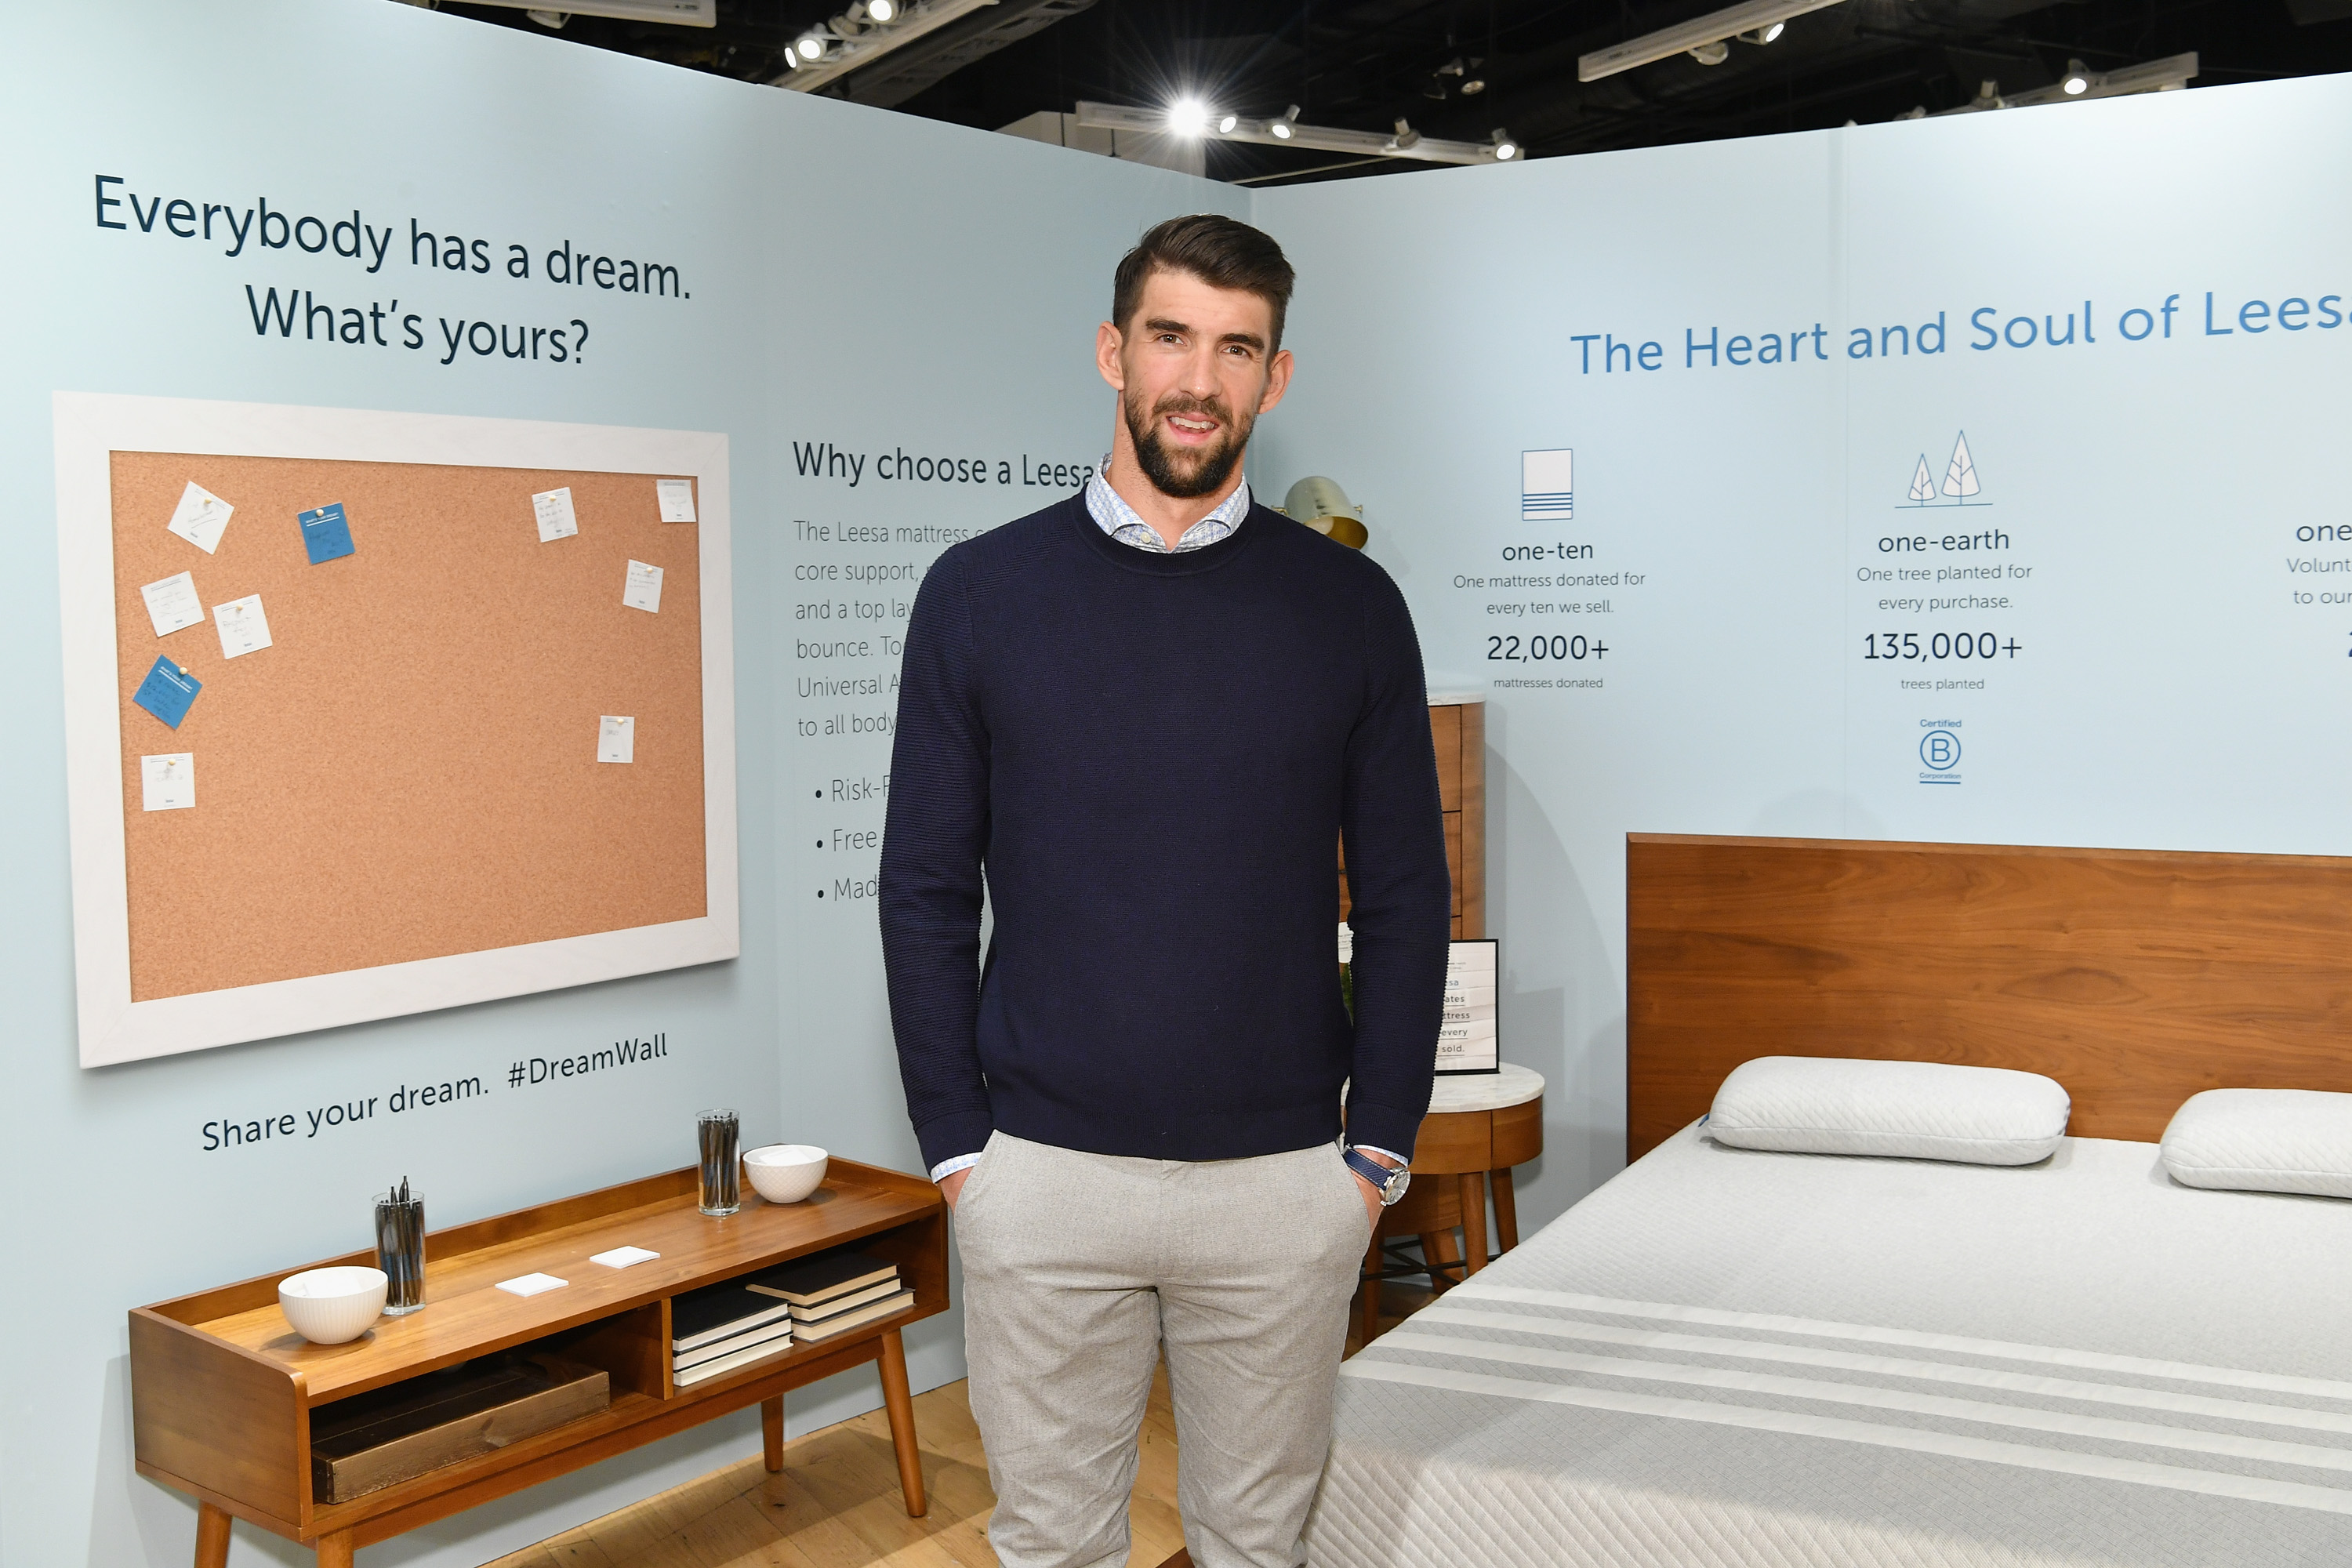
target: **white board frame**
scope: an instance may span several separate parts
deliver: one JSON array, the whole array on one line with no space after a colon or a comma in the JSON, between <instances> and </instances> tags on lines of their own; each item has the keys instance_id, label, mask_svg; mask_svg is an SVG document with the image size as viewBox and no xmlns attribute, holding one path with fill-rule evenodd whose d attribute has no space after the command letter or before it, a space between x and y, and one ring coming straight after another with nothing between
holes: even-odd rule
<instances>
[{"instance_id":1,"label":"white board frame","mask_svg":"<svg viewBox=\"0 0 2352 1568\"><path fill-rule=\"evenodd\" d=\"M420 414L58 392L53 395L68 801L80 1065L89 1068L740 957L740 950L728 437L719 434ZM110 454L121 451L619 472L696 479L699 539L707 898L704 918L144 1001L131 1000Z\"/></svg>"}]
</instances>

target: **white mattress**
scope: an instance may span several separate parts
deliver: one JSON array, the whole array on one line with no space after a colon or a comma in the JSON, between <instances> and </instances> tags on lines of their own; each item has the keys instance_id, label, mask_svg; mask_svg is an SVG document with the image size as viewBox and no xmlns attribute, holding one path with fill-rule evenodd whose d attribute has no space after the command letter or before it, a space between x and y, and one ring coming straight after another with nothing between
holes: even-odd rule
<instances>
[{"instance_id":1,"label":"white mattress","mask_svg":"<svg viewBox=\"0 0 2352 1568\"><path fill-rule=\"evenodd\" d=\"M1329 1568L1876 1564L2216 1568L2352 1563L2352 1202L2186 1188L2163 1174L2155 1144L2070 1139L2043 1164L2009 1168L1728 1150L1687 1128L1503 1259L1378 1341L1343 1367L1335 1446L1307 1534L1309 1563Z\"/></svg>"}]
</instances>

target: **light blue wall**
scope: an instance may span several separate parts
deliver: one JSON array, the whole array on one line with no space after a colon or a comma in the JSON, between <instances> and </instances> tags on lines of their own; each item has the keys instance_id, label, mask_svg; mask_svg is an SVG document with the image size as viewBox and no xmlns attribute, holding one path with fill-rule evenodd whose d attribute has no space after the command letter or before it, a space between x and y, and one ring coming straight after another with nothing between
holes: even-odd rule
<instances>
[{"instance_id":1,"label":"light blue wall","mask_svg":"<svg viewBox=\"0 0 2352 1568\"><path fill-rule=\"evenodd\" d=\"M0 981L11 1005L4 1237L28 1280L0 1296L0 1558L11 1565L181 1563L191 1548L194 1505L131 1473L122 1315L128 1307L364 1245L368 1196L405 1173L444 1225L686 1163L692 1111L731 1103L755 1139L793 1138L905 1167L915 1162L882 1014L871 904L814 900L817 878L871 872L875 856L816 855L819 832L879 822L879 808L820 808L803 784L887 770L887 739L804 744L794 720L830 706L795 696L793 518L985 525L1034 507L1034 489L844 491L793 478L790 440L1075 457L1101 450L1108 404L1087 362L1111 258L1159 216L1246 197L1179 175L698 75L376 0L294 0L227 8L110 0L20 16L0 96L8 237L0 246L0 447L15 608L0 620L7 745L0 755ZM56 388L726 431L731 440L744 942L739 962L90 1072L76 1067L48 397ZM369 1563L475 1563L757 1448L753 1424L740 1416L364 1552ZM411 1081L466 1075L659 1029L671 1060L639 1076L492 1093L478 1102L254 1150L203 1151L205 1120L304 1109ZM592 324L585 359L562 366L255 336L245 283L441 317ZM94 176L121 174L134 192L396 223L393 258L372 279L351 260L184 240L95 226ZM404 259L408 221L542 252L559 240L674 262L691 299L655 300L411 268ZM870 1373L794 1396L796 1431L878 1402ZM908 1336L919 1387L961 1374L953 1315ZM294 1562L300 1553L239 1526L234 1562ZM879 552L920 567L936 548Z\"/></svg>"},{"instance_id":2,"label":"light blue wall","mask_svg":"<svg viewBox=\"0 0 2352 1568\"><path fill-rule=\"evenodd\" d=\"M1548 1074L1547 1152L1520 1198L1523 1219L1547 1219L1616 1170L1623 1153L1624 834L1648 830L2352 854L2334 782L2352 761L2343 714L2352 671L2352 539L2340 475L2352 356L2352 212L2342 201L2352 79L2329 78L1265 192L1253 209L1299 267L1296 391L1264 437L1264 470L1339 478L1412 602L1432 669L1489 688L1490 929L1503 940L1503 1055ZM1520 451L1572 448L1575 518L1564 525L1520 520ZM1505 552L1564 540L1596 551L1566 570L1643 578L1567 590L1496 586L1495 576L1562 571ZM1489 637L1537 631L1607 639L1606 658L1543 666L1488 659ZM1991 662L1868 660L1864 637L1886 632L1997 641ZM1968 506L1910 507L1906 490L1922 454L1939 481L1965 429L1982 487ZM1715 365L1689 345L1797 328L1809 336L1802 363ZM1906 353L1879 329L1943 313L1944 352ZM1659 345L1655 369L1609 368L1591 333ZM1958 765L1938 774L1919 755L1927 725L1961 738ZM2172 334L2126 338L2176 296ZM1991 564L2003 579L1937 584L1935 571ZM1491 683L1565 676L1605 683L1570 690ZM2270 308L2269 331L2232 326L2247 300ZM1926 570L1927 583L1861 581L1862 572ZM1858 327L1895 357L1852 358ZM1934 605L1963 594L2008 601L1997 608ZM2311 307L2286 331L2274 313L2290 298ZM1999 534L1979 552L1940 543Z\"/></svg>"}]
</instances>

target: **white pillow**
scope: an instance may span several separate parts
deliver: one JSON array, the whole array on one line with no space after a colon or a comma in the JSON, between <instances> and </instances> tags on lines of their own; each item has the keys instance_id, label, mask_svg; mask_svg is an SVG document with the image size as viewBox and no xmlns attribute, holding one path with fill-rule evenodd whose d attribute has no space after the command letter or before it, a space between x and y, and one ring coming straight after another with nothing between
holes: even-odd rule
<instances>
[{"instance_id":1,"label":"white pillow","mask_svg":"<svg viewBox=\"0 0 2352 1568\"><path fill-rule=\"evenodd\" d=\"M1743 1148L1790 1152L1920 1158L2000 1165L2026 1164L2048 1157L2064 1134L2071 1105L2063 1087L2045 1076L2009 1069L1911 1061L1769 1056L1749 1060L1731 1071L1719 1089L1703 1131L1718 1142Z\"/></svg>"},{"instance_id":2,"label":"white pillow","mask_svg":"<svg viewBox=\"0 0 2352 1568\"><path fill-rule=\"evenodd\" d=\"M2171 1120L2162 1138L2162 1163L2176 1180L2191 1186L2352 1197L2352 1094L2294 1089L2225 1089L2200 1092L2189 1098Z\"/></svg>"}]
</instances>

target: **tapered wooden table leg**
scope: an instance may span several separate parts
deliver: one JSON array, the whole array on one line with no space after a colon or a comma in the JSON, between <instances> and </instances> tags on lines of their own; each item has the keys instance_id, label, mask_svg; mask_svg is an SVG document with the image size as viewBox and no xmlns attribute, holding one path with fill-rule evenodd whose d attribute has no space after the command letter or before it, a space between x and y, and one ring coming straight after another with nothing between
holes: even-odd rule
<instances>
[{"instance_id":1,"label":"tapered wooden table leg","mask_svg":"<svg viewBox=\"0 0 2352 1568\"><path fill-rule=\"evenodd\" d=\"M348 1530L321 1536L317 1540L316 1552L319 1568L352 1568L354 1550L353 1537Z\"/></svg>"},{"instance_id":2,"label":"tapered wooden table leg","mask_svg":"<svg viewBox=\"0 0 2352 1568\"><path fill-rule=\"evenodd\" d=\"M928 1511L902 1338L898 1330L887 1331L880 1338L879 1369L888 1422L900 1476L908 1516L920 1519Z\"/></svg>"},{"instance_id":3,"label":"tapered wooden table leg","mask_svg":"<svg viewBox=\"0 0 2352 1568\"><path fill-rule=\"evenodd\" d=\"M200 1502L194 1559L194 1568L226 1568L230 1539L231 1515L207 1502Z\"/></svg>"},{"instance_id":4,"label":"tapered wooden table leg","mask_svg":"<svg viewBox=\"0 0 2352 1568\"><path fill-rule=\"evenodd\" d=\"M1515 1196L1511 1170L1507 1167L1490 1173L1498 1242L1497 1253L1507 1252L1518 1245Z\"/></svg>"},{"instance_id":5,"label":"tapered wooden table leg","mask_svg":"<svg viewBox=\"0 0 2352 1568\"><path fill-rule=\"evenodd\" d=\"M1460 1268L1463 1260L1459 1256L1453 1229L1449 1227L1441 1231L1421 1233L1420 1237L1424 1261L1430 1264L1429 1276L1433 1294L1441 1294L1459 1282L1453 1272Z\"/></svg>"},{"instance_id":6,"label":"tapered wooden table leg","mask_svg":"<svg viewBox=\"0 0 2352 1568\"><path fill-rule=\"evenodd\" d=\"M765 1468L769 1473L780 1473L783 1468L783 1397L779 1395L762 1402L761 1408Z\"/></svg>"},{"instance_id":7,"label":"tapered wooden table leg","mask_svg":"<svg viewBox=\"0 0 2352 1568\"><path fill-rule=\"evenodd\" d=\"M1486 1177L1482 1171L1461 1174L1458 1179L1463 1227L1465 1279L1480 1270L1487 1261Z\"/></svg>"}]
</instances>

